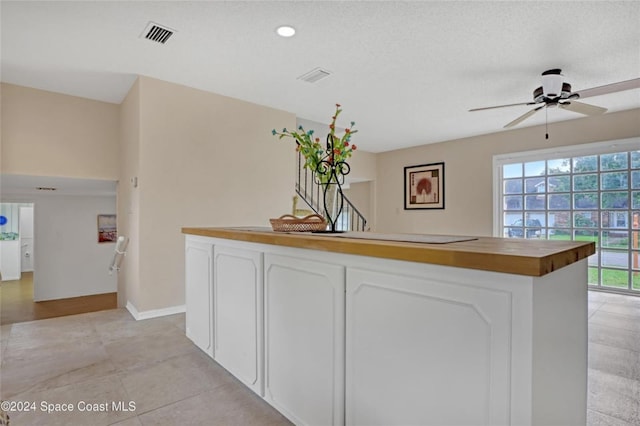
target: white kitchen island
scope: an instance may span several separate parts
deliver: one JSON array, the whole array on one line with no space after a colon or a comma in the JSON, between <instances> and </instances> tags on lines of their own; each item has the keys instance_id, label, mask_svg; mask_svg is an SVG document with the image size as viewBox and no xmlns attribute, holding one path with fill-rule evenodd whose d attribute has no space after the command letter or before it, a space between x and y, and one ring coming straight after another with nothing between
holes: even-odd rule
<instances>
[{"instance_id":1,"label":"white kitchen island","mask_svg":"<svg viewBox=\"0 0 640 426\"><path fill-rule=\"evenodd\" d=\"M360 235L285 234L262 228L182 228L186 238L186 334L193 342L296 425L584 425L586 421L587 359L587 257L595 252L594 243L481 238L440 244L362 239Z\"/></svg>"}]
</instances>

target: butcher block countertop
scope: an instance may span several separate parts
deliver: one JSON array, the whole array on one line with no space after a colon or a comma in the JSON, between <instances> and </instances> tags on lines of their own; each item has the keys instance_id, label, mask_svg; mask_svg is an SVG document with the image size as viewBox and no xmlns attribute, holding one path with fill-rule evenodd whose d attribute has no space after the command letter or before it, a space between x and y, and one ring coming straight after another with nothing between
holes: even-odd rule
<instances>
[{"instance_id":1,"label":"butcher block countertop","mask_svg":"<svg viewBox=\"0 0 640 426\"><path fill-rule=\"evenodd\" d=\"M483 237L470 237L412 234L378 234L366 232L335 234L295 233L274 232L269 228L250 227L218 228L184 227L181 232L185 234L291 247L406 261L539 277L584 259L595 253L595 244L591 242L569 241L530 240Z\"/></svg>"}]
</instances>

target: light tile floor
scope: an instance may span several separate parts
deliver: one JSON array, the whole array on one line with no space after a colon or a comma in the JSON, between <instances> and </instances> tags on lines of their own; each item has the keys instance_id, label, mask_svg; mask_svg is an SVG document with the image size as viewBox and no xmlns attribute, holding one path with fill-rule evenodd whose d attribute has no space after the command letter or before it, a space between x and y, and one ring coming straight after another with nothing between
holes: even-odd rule
<instances>
[{"instance_id":1,"label":"light tile floor","mask_svg":"<svg viewBox=\"0 0 640 426\"><path fill-rule=\"evenodd\" d=\"M0 396L2 400L36 402L35 412L10 412L12 426L29 425L74 425L91 426L108 425L131 426L164 425L290 425L289 421L244 386L191 343L184 335L184 314L136 322L125 309L105 311L1 326L1 341ZM128 408L130 400L136 405L128 412L111 403L121 403ZM61 411L63 406L54 404L72 404L74 412ZM96 411L81 411L95 407L89 404L96 404ZM48 413L42 409L49 407L54 412Z\"/></svg>"},{"instance_id":2,"label":"light tile floor","mask_svg":"<svg viewBox=\"0 0 640 426\"><path fill-rule=\"evenodd\" d=\"M119 309L1 326L0 396L3 400L36 402L36 412L11 412L11 425L92 425L144 426L149 425L290 425L288 421L199 350L184 335L184 314L135 322L126 310ZM640 425L640 298L595 292L589 292L589 379L587 425L592 426ZM114 409L111 402L122 403L128 408L129 401L135 402L135 410L126 411ZM96 405L97 411L79 411L81 401ZM74 412L59 411L66 402L74 407ZM52 407L53 413L44 412L43 407Z\"/></svg>"},{"instance_id":3,"label":"light tile floor","mask_svg":"<svg viewBox=\"0 0 640 426\"><path fill-rule=\"evenodd\" d=\"M588 402L587 425L592 426L607 426L640 425L640 297L629 296L589 291L589 321Z\"/></svg>"}]
</instances>

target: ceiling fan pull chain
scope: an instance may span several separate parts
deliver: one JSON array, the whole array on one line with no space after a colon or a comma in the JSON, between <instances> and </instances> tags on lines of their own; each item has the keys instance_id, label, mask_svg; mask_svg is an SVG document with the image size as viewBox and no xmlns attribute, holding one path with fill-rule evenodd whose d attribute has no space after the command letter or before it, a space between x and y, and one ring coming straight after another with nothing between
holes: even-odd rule
<instances>
[{"instance_id":1,"label":"ceiling fan pull chain","mask_svg":"<svg viewBox=\"0 0 640 426\"><path fill-rule=\"evenodd\" d=\"M545 108L545 130L546 134L545 135L545 139L547 140L549 139L548 130L548 108Z\"/></svg>"}]
</instances>

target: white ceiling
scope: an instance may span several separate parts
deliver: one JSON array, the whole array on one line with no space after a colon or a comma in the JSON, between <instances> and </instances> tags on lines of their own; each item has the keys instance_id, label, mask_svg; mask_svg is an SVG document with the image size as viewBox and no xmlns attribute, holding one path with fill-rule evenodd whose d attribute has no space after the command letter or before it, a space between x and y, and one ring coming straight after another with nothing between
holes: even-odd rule
<instances>
[{"instance_id":1,"label":"white ceiling","mask_svg":"<svg viewBox=\"0 0 640 426\"><path fill-rule=\"evenodd\" d=\"M529 101L540 82L540 72L560 67L574 91L640 77L640 1L581 2L577 1L424 2L358 1L316 2L291 1L209 2L16 1L1 1L1 81L115 103L121 102L137 75L145 75L293 112L299 117L328 124L336 102L343 104L342 125L354 120L360 132L352 139L361 149L376 152L501 131L503 126L532 107L522 106L470 113L471 108ZM585 102L617 111L640 107L640 88L629 91L588 98ZM150 20L177 30L166 45L155 44L139 37ZM314 85L295 79L318 66L334 73ZM549 122L583 117L570 111L549 109ZM298 28L296 36L286 40L275 35L275 28L284 23ZM545 113L539 113L518 127L544 123Z\"/></svg>"}]
</instances>

